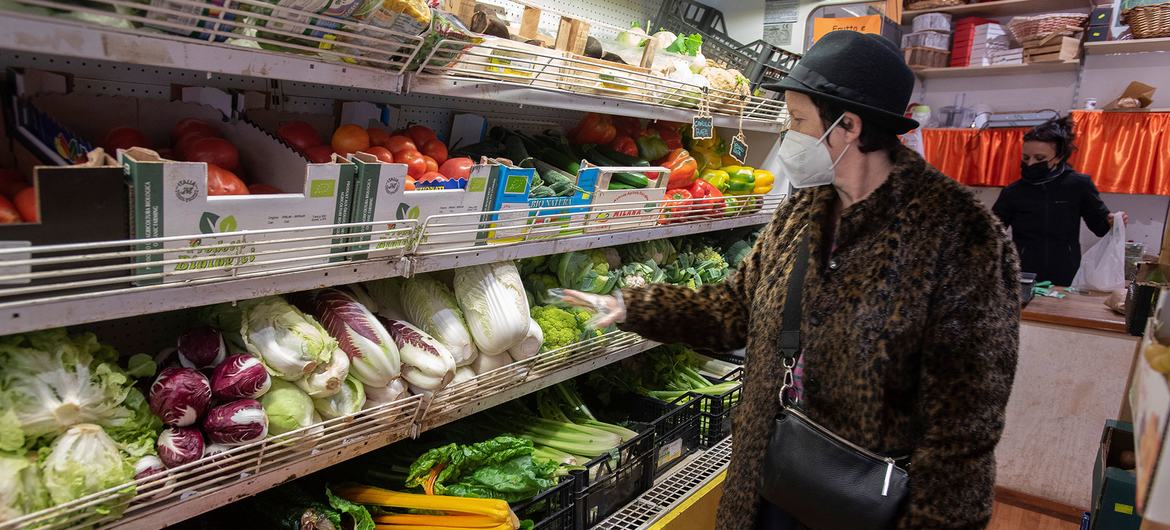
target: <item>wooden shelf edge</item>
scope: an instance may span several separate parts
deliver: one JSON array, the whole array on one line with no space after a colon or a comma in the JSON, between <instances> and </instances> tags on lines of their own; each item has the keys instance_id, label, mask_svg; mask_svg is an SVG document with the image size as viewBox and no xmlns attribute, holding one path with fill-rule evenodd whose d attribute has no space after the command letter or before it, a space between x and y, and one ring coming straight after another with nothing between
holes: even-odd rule
<instances>
[{"instance_id":1,"label":"wooden shelf edge","mask_svg":"<svg viewBox=\"0 0 1170 530\"><path fill-rule=\"evenodd\" d=\"M1079 62L1074 61L1031 63L983 66L951 67L926 68L916 69L915 74L921 79L942 78L954 78L988 76L1015 75L1037 73L1072 72L1079 68Z\"/></svg>"},{"instance_id":2,"label":"wooden shelf edge","mask_svg":"<svg viewBox=\"0 0 1170 530\"><path fill-rule=\"evenodd\" d=\"M904 11L901 20L902 25L909 25L915 16L928 13L948 13L957 18L967 16L1002 17L1033 13L1056 12L1063 10L1078 9L1087 9L1093 7L1088 0L997 0L995 1L971 3L934 9Z\"/></svg>"},{"instance_id":3,"label":"wooden shelf edge","mask_svg":"<svg viewBox=\"0 0 1170 530\"><path fill-rule=\"evenodd\" d=\"M1170 37L1165 38L1141 39L1108 41L1094 42L1085 42L1084 47L1086 54L1103 54L1138 53L1165 51L1170 51Z\"/></svg>"}]
</instances>

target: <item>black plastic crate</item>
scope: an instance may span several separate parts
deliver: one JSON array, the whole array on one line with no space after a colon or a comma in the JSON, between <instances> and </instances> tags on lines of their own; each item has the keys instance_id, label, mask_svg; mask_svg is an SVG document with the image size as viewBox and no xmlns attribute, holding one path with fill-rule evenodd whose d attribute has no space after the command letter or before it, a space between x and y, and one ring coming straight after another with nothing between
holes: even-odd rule
<instances>
[{"instance_id":1,"label":"black plastic crate","mask_svg":"<svg viewBox=\"0 0 1170 530\"><path fill-rule=\"evenodd\" d=\"M574 502L575 494L575 478L571 475L562 478L557 486L543 492L531 499L517 504L513 508L513 512L522 520L529 519L534 522L534 530L575 530L575 520Z\"/></svg>"},{"instance_id":2,"label":"black plastic crate","mask_svg":"<svg viewBox=\"0 0 1170 530\"><path fill-rule=\"evenodd\" d=\"M673 403L670 408L665 410L660 407L661 401L639 395L630 396L632 413L631 420L649 422L654 427L655 437L655 477L660 476L684 458L698 450L700 443L700 402L694 399L684 404L685 398L680 398Z\"/></svg>"},{"instance_id":3,"label":"black plastic crate","mask_svg":"<svg viewBox=\"0 0 1170 530\"><path fill-rule=\"evenodd\" d=\"M586 463L583 470L573 471L575 495L576 530L587 530L650 488L653 483L655 467L655 431L646 427L639 435L624 443L611 455L602 455Z\"/></svg>"},{"instance_id":4,"label":"black plastic crate","mask_svg":"<svg viewBox=\"0 0 1170 530\"><path fill-rule=\"evenodd\" d=\"M705 449L710 448L731 434L731 412L739 404L742 394L742 385L720 395L709 396L691 393L687 396L695 398L691 401L698 407L699 423L699 446ZM712 383L719 383L742 380L743 368L737 368L723 378L707 377ZM680 398L673 403L650 399L653 404L657 405L657 410L664 414L673 407L677 407L677 402L686 398Z\"/></svg>"},{"instance_id":5,"label":"black plastic crate","mask_svg":"<svg viewBox=\"0 0 1170 530\"><path fill-rule=\"evenodd\" d=\"M702 51L704 56L738 70L755 86L763 82L774 82L786 77L801 56L781 49L763 40L758 40L745 45L730 37L721 11L705 4L689 0L664 0L652 29L646 28L652 34L661 28L676 33L700 33L703 37Z\"/></svg>"}]
</instances>

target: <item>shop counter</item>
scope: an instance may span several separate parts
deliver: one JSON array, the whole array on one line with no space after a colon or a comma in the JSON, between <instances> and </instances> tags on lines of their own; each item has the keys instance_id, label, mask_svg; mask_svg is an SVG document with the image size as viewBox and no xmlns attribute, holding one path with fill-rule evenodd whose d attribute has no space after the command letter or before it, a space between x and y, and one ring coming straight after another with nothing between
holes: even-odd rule
<instances>
[{"instance_id":1,"label":"shop counter","mask_svg":"<svg viewBox=\"0 0 1170 530\"><path fill-rule=\"evenodd\" d=\"M1138 339L1125 333L1124 317L1104 306L1105 297L1067 293L1065 298L1035 297L1021 313L1019 362L1007 412L1005 432L997 451L997 485L1023 495L1066 506L1069 512L1088 509L1090 503L1092 469L1103 423L1118 416L1118 396L1123 394Z\"/></svg>"}]
</instances>

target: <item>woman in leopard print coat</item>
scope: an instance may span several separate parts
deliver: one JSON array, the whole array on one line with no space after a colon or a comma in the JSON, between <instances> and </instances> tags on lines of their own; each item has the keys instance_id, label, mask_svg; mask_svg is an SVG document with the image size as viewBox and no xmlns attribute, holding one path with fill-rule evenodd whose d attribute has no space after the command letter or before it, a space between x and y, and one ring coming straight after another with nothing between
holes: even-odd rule
<instances>
[{"instance_id":1,"label":"woman in leopard print coat","mask_svg":"<svg viewBox=\"0 0 1170 530\"><path fill-rule=\"evenodd\" d=\"M1005 408L1015 370L1018 336L1018 272L1013 248L996 221L962 187L930 167L916 153L900 147L888 180L867 198L841 214L832 257L811 253L803 296L804 410L816 421L857 444L886 455L911 455L909 502L900 529L972 529L984 527L991 517L995 471L994 449L1002 432ZM628 316L622 328L656 340L724 352L746 346L745 385L740 406L733 413L733 454L716 522L719 530L753 529L760 504L757 487L773 418L777 413L782 370L777 347L788 277L799 237L808 230L811 248L820 248L828 234L822 229L837 197L831 185L799 191L782 204L738 272L726 283L697 290L661 285L623 291Z\"/></svg>"}]
</instances>

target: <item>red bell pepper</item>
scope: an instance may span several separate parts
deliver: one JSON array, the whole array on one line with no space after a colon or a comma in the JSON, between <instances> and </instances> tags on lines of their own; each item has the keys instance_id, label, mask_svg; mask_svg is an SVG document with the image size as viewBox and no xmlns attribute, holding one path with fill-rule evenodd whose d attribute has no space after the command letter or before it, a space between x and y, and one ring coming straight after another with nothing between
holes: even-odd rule
<instances>
[{"instance_id":1,"label":"red bell pepper","mask_svg":"<svg viewBox=\"0 0 1170 530\"><path fill-rule=\"evenodd\" d=\"M587 113L581 121L573 131L573 138L576 144L586 144L607 145L614 140L617 135L617 130L612 121L610 116L594 113Z\"/></svg>"},{"instance_id":2,"label":"red bell pepper","mask_svg":"<svg viewBox=\"0 0 1170 530\"><path fill-rule=\"evenodd\" d=\"M660 220L659 224L667 224L675 222L680 222L692 214L694 206L693 196L689 190L684 188L668 189L666 196L667 200L664 205L665 216Z\"/></svg>"},{"instance_id":3,"label":"red bell pepper","mask_svg":"<svg viewBox=\"0 0 1170 530\"><path fill-rule=\"evenodd\" d=\"M612 116L611 120L615 127L619 136L628 136L632 138L637 138L642 131L641 121L637 118L624 116Z\"/></svg>"},{"instance_id":4,"label":"red bell pepper","mask_svg":"<svg viewBox=\"0 0 1170 530\"><path fill-rule=\"evenodd\" d=\"M631 136L619 135L609 144L609 148L615 151L635 158L639 156L638 146Z\"/></svg>"},{"instance_id":5,"label":"red bell pepper","mask_svg":"<svg viewBox=\"0 0 1170 530\"><path fill-rule=\"evenodd\" d=\"M663 121L657 121L652 125L653 129L657 131L666 144L669 149L678 149L683 147L682 137L680 131L681 125L675 123Z\"/></svg>"},{"instance_id":6,"label":"red bell pepper","mask_svg":"<svg viewBox=\"0 0 1170 530\"><path fill-rule=\"evenodd\" d=\"M670 170L667 188L670 189L690 187L697 175L698 163L685 149L679 148L673 150L664 158L656 162L656 165L664 167Z\"/></svg>"},{"instance_id":7,"label":"red bell pepper","mask_svg":"<svg viewBox=\"0 0 1170 530\"><path fill-rule=\"evenodd\" d=\"M722 217L725 202L723 198L723 193L715 186L706 180L698 179L691 186L689 190L693 198L706 199L698 203L700 207L695 209L697 213Z\"/></svg>"}]
</instances>

